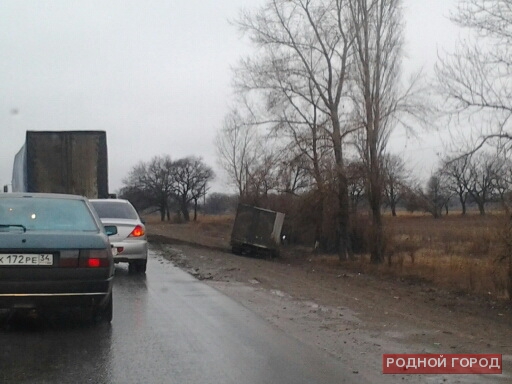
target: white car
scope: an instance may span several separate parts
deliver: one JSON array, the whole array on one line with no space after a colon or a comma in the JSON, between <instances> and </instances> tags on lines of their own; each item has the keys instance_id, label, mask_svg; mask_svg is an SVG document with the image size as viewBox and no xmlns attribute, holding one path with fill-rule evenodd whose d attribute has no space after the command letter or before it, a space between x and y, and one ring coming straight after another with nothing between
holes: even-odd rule
<instances>
[{"instance_id":1,"label":"white car","mask_svg":"<svg viewBox=\"0 0 512 384\"><path fill-rule=\"evenodd\" d=\"M124 262L129 262L129 271L133 273L146 273L148 247L145 226L136 210L129 201L122 199L89 199L90 203L92 204L104 226L116 227L118 233L110 236L110 241L112 245L115 263Z\"/></svg>"}]
</instances>

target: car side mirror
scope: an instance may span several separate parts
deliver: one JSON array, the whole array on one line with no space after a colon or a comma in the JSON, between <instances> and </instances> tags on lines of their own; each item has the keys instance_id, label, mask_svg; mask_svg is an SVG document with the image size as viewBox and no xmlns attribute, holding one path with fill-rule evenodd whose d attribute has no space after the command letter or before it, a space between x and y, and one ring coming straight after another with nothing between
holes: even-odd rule
<instances>
[{"instance_id":1,"label":"car side mirror","mask_svg":"<svg viewBox=\"0 0 512 384\"><path fill-rule=\"evenodd\" d=\"M110 236L114 235L118 233L117 228L116 226L105 226L105 230L107 235Z\"/></svg>"}]
</instances>

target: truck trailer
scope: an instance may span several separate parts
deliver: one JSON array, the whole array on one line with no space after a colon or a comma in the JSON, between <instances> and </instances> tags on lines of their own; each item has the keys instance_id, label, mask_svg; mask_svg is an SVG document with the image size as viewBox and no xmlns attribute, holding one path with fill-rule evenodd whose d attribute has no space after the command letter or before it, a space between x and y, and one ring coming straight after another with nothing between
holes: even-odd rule
<instances>
[{"instance_id":1,"label":"truck trailer","mask_svg":"<svg viewBox=\"0 0 512 384\"><path fill-rule=\"evenodd\" d=\"M90 198L109 198L108 177L108 166L106 132L102 131L27 131L25 143L16 155L14 161L12 183L12 192L19 192L63 193L80 195Z\"/></svg>"},{"instance_id":2,"label":"truck trailer","mask_svg":"<svg viewBox=\"0 0 512 384\"><path fill-rule=\"evenodd\" d=\"M244 254L254 252L266 253L272 256L278 256L281 240L281 232L284 221L285 214L283 213L244 204L239 204L237 210L232 232L230 243L234 254Z\"/></svg>"}]
</instances>

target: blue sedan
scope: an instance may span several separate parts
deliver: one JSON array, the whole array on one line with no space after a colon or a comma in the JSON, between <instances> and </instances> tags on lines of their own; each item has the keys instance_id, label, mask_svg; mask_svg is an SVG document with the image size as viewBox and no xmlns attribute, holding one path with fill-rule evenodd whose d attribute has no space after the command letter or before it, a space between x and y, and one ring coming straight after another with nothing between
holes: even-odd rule
<instances>
[{"instance_id":1,"label":"blue sedan","mask_svg":"<svg viewBox=\"0 0 512 384\"><path fill-rule=\"evenodd\" d=\"M114 272L114 265L112 251L107 232L109 228L104 227L87 199L81 196L54 194L18 193L0 194L0 308L42 310L49 307L78 306L90 311L94 319L110 322L113 316L113 305L112 288Z\"/></svg>"}]
</instances>

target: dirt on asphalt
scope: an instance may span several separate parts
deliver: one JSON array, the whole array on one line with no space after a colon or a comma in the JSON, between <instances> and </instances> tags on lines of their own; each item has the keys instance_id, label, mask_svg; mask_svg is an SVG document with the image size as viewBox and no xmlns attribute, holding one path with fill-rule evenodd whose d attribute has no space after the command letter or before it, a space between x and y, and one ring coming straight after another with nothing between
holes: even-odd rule
<instances>
[{"instance_id":1,"label":"dirt on asphalt","mask_svg":"<svg viewBox=\"0 0 512 384\"><path fill-rule=\"evenodd\" d=\"M301 341L323 349L351 368L354 375L360 375L362 382L389 383L449 383L512 382L512 310L509 302L494 302L486 299L444 291L420 281L407 281L364 274L344 267L341 263L328 263L320 257L300 248L285 248L279 258L270 259L265 257L232 255L226 239L196 230L191 233L180 226L148 225L148 230L151 246L176 265L227 295L266 319L269 323ZM464 353L495 353L503 355L503 375L382 375L382 357L383 353L428 353L441 354Z\"/></svg>"}]
</instances>

